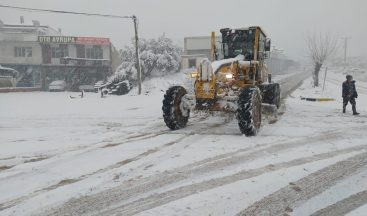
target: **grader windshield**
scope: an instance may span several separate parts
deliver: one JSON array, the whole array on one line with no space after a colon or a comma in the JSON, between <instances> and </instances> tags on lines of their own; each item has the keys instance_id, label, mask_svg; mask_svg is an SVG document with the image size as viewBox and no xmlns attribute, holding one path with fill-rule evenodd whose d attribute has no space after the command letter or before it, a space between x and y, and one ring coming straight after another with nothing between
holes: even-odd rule
<instances>
[{"instance_id":1,"label":"grader windshield","mask_svg":"<svg viewBox=\"0 0 367 216\"><path fill-rule=\"evenodd\" d=\"M221 30L222 36L223 50L223 54L225 59L229 58L233 58L239 55L241 55L245 56L245 60L252 60L253 58L254 49L255 35L256 30L254 29L238 29L234 30L230 29L223 29Z\"/></svg>"}]
</instances>

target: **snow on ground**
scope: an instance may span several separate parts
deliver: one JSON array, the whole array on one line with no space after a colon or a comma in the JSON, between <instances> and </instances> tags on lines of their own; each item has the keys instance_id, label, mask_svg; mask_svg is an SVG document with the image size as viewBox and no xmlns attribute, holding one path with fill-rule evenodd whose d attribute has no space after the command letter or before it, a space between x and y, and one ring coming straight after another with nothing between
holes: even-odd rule
<instances>
[{"instance_id":1,"label":"snow on ground","mask_svg":"<svg viewBox=\"0 0 367 216\"><path fill-rule=\"evenodd\" d=\"M311 88L311 80L307 79L297 90L290 94L280 112L284 112L276 123L263 126L259 136L249 138L241 135L234 117L220 114L194 113L190 119L188 127L177 131L171 131L166 128L162 119L161 104L165 90L170 86L184 83L187 87L190 82L186 75L180 74L152 79L143 84L143 95L137 97L135 88L129 95L100 98L99 94L87 93L83 99L70 99L78 93L52 93L44 92L0 94L0 215L51 215L116 215L232 215L240 213L251 215L268 215L271 210L275 214L306 215L323 210L337 202L346 203L362 197L359 193L367 190L365 178L367 170L367 161L360 159L360 155L366 154L367 82L357 82L360 97L357 102L361 116L357 117L347 114L341 114L341 84L345 75L337 70L330 70L325 90ZM302 76L298 74L273 77L282 84L284 95L296 86ZM299 97L331 97L337 100L332 102L314 102L302 101ZM357 203L348 211L352 215L366 215L366 207ZM261 206L265 203L278 206L267 212L265 206L261 213L253 206ZM320 180L313 184L302 180L314 177ZM279 204L284 193L290 199ZM319 172L327 177L321 178ZM286 203L288 208L281 208Z\"/></svg>"}]
</instances>

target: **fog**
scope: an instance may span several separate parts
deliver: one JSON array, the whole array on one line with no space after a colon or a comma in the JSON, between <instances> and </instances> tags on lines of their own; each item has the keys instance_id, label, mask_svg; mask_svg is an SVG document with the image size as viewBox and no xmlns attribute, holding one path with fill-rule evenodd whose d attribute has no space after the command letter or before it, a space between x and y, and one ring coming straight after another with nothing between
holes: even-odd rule
<instances>
[{"instance_id":1,"label":"fog","mask_svg":"<svg viewBox=\"0 0 367 216\"><path fill-rule=\"evenodd\" d=\"M80 0L1 0L0 4L47 9L64 10L122 15L129 15L136 14L140 20L139 30L142 37L147 38L156 37L164 33L182 45L184 36L196 36L209 35L212 30L219 32L220 27L243 27L253 25L262 26L277 47L283 48L287 56L294 59L301 60L307 56L305 43L305 39L309 34L327 33L339 38L342 46L342 37L346 36L350 37L348 51L350 56L367 56L367 29L365 23L367 19L367 0L288 0L259 1L239 0L180 0L106 0L102 1ZM109 37L117 48L121 48L130 42L133 35L133 26L130 20L125 20L56 14L44 13L36 13L0 8L0 19L5 23L19 23L19 17L23 15L27 24L34 20L39 20L42 25L48 25L56 29L61 28L64 35L96 36ZM339 55L343 54L340 49Z\"/></svg>"}]
</instances>

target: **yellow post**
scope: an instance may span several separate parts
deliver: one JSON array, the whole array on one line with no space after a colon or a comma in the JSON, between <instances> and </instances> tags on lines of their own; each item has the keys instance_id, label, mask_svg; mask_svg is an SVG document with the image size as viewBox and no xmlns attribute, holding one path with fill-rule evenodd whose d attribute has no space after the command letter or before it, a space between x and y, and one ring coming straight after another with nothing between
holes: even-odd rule
<instances>
[{"instance_id":1,"label":"yellow post","mask_svg":"<svg viewBox=\"0 0 367 216\"><path fill-rule=\"evenodd\" d=\"M211 55L212 59L210 60L214 61L216 60L215 53L215 32L211 32Z\"/></svg>"}]
</instances>

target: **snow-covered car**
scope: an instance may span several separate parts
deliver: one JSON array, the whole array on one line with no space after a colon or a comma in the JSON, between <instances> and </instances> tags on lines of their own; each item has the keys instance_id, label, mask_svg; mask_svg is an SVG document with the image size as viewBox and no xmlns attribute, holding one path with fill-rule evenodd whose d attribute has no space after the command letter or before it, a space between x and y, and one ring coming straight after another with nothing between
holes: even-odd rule
<instances>
[{"instance_id":1,"label":"snow-covered car","mask_svg":"<svg viewBox=\"0 0 367 216\"><path fill-rule=\"evenodd\" d=\"M66 82L62 80L58 80L51 82L49 86L49 91L65 91L66 89Z\"/></svg>"},{"instance_id":2,"label":"snow-covered car","mask_svg":"<svg viewBox=\"0 0 367 216\"><path fill-rule=\"evenodd\" d=\"M123 81L113 85L112 89L111 87L112 94L121 95L127 94L130 90L131 89L130 84L128 80L125 80Z\"/></svg>"},{"instance_id":3,"label":"snow-covered car","mask_svg":"<svg viewBox=\"0 0 367 216\"><path fill-rule=\"evenodd\" d=\"M80 85L79 88L80 91L91 92L95 91L95 90L94 86L90 85Z\"/></svg>"},{"instance_id":4,"label":"snow-covered car","mask_svg":"<svg viewBox=\"0 0 367 216\"><path fill-rule=\"evenodd\" d=\"M0 88L5 87L15 87L18 80L19 72L11 68L3 67L0 64Z\"/></svg>"}]
</instances>

